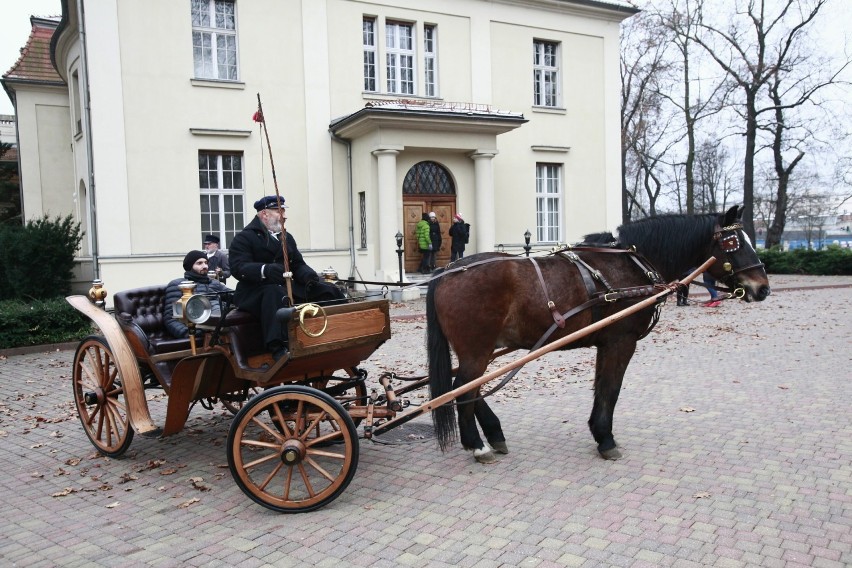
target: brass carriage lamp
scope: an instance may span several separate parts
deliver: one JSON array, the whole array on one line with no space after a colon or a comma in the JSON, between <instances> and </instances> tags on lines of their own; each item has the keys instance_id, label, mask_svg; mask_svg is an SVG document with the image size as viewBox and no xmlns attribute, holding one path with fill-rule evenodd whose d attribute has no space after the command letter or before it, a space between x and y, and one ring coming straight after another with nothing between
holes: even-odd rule
<instances>
[{"instance_id":1,"label":"brass carriage lamp","mask_svg":"<svg viewBox=\"0 0 852 568\"><path fill-rule=\"evenodd\" d=\"M89 299L97 306L101 308L105 307L105 299L107 295L107 290L103 288L103 281L100 279L94 279L88 294Z\"/></svg>"},{"instance_id":2,"label":"brass carriage lamp","mask_svg":"<svg viewBox=\"0 0 852 568\"><path fill-rule=\"evenodd\" d=\"M529 257L530 252L531 248L530 244L531 236L532 236L529 230L527 229L524 234L525 244L524 248L526 256Z\"/></svg>"},{"instance_id":3,"label":"brass carriage lamp","mask_svg":"<svg viewBox=\"0 0 852 568\"><path fill-rule=\"evenodd\" d=\"M338 281L338 273L333 267L329 267L321 272L321 276L325 282L333 284Z\"/></svg>"},{"instance_id":4,"label":"brass carriage lamp","mask_svg":"<svg viewBox=\"0 0 852 568\"><path fill-rule=\"evenodd\" d=\"M212 312L212 305L207 297L200 295L194 295L196 284L190 281L182 281L178 286L182 294L181 298L175 301L172 307L173 311L173 317L184 322L189 329L189 336L192 353L196 355L195 327L197 323L202 323L208 319Z\"/></svg>"}]
</instances>

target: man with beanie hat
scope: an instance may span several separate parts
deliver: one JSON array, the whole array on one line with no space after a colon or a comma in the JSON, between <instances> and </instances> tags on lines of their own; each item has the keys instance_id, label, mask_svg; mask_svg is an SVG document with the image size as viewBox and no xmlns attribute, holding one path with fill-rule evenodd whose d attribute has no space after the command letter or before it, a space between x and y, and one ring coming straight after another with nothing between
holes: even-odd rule
<instances>
[{"instance_id":1,"label":"man with beanie hat","mask_svg":"<svg viewBox=\"0 0 852 568\"><path fill-rule=\"evenodd\" d=\"M239 280L235 290L234 301L239 308L252 314L260 319L265 346L276 361L288 355L287 330L276 318L277 311L281 308L305 302L336 302L345 301L344 295L336 286L320 281L320 277L304 260L292 235L284 229L287 206L283 197L273 196L264 196L253 204L258 214L245 228L236 235L230 245L229 253L232 275ZM285 274L283 246L281 240L285 235L289 274ZM291 287L294 298L289 298L285 282L288 275L291 280Z\"/></svg>"},{"instance_id":2,"label":"man with beanie hat","mask_svg":"<svg viewBox=\"0 0 852 568\"><path fill-rule=\"evenodd\" d=\"M172 305L183 296L179 287L182 282L189 281L196 283L195 294L201 294L231 291L217 280L211 280L208 276L208 266L207 253L197 250L192 250L185 255L183 262L183 267L185 271L184 277L171 280L166 288L164 316L164 323L169 333L176 338L185 338L189 336L189 329L182 321L173 319ZM214 302L214 310L218 308L218 304Z\"/></svg>"}]
</instances>

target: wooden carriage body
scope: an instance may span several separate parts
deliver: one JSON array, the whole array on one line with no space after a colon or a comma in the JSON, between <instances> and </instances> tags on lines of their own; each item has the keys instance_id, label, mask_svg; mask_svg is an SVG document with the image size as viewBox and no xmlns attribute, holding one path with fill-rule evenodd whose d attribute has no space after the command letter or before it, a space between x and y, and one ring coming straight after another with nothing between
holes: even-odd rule
<instances>
[{"instance_id":1,"label":"wooden carriage body","mask_svg":"<svg viewBox=\"0 0 852 568\"><path fill-rule=\"evenodd\" d=\"M114 296L115 314L111 314L96 306L85 296L68 296L67 301L96 324L109 351L109 364L114 365L126 398L128 419L135 432L144 435L170 435L182 430L193 404L206 399L227 399L229 395L240 396L253 387L265 388L288 383L312 384L311 379L327 378L340 371L349 375L383 343L391 337L388 300L367 300L326 307L323 315L299 322L297 318L289 321L289 356L277 362L264 350L259 321L248 313L235 309L229 311L219 326L215 320L201 327L204 333L193 350L189 338L177 339L169 337L163 322L165 287L146 287L119 292ZM144 391L154 379L168 396L165 424L160 428L153 423Z\"/></svg>"}]
</instances>

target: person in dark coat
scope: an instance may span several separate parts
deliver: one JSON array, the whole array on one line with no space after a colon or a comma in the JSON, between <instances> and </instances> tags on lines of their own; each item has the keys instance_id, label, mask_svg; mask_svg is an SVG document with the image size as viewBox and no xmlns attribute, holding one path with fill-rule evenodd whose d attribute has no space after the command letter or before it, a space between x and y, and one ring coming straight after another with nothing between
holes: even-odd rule
<instances>
[{"instance_id":1,"label":"person in dark coat","mask_svg":"<svg viewBox=\"0 0 852 568\"><path fill-rule=\"evenodd\" d=\"M217 277L223 284L231 274L228 256L224 252L220 250L220 238L212 234L205 235L203 245L208 257L208 270L216 272Z\"/></svg>"},{"instance_id":2,"label":"person in dark coat","mask_svg":"<svg viewBox=\"0 0 852 568\"><path fill-rule=\"evenodd\" d=\"M179 287L182 282L189 281L196 283L195 294L201 294L231 291L218 280L211 280L208 276L208 267L207 255L204 251L193 250L186 255L183 261L183 265L185 272L184 276L173 280L168 283L165 294L165 307L163 317L165 326L170 334L176 338L185 338L189 336L189 328L181 321L173 318L173 303L182 297L182 292ZM218 303L213 301L214 311L218 309Z\"/></svg>"},{"instance_id":3,"label":"person in dark coat","mask_svg":"<svg viewBox=\"0 0 852 568\"><path fill-rule=\"evenodd\" d=\"M440 226L435 212L429 212L429 224L430 230L429 235L432 245L431 262L429 268L431 270L435 270L436 258L441 248L442 240L442 235Z\"/></svg>"},{"instance_id":4,"label":"person in dark coat","mask_svg":"<svg viewBox=\"0 0 852 568\"><path fill-rule=\"evenodd\" d=\"M448 232L451 238L451 263L464 257L465 246L469 240L470 225L464 222L463 217L457 213L454 216L454 220Z\"/></svg>"},{"instance_id":5,"label":"person in dark coat","mask_svg":"<svg viewBox=\"0 0 852 568\"><path fill-rule=\"evenodd\" d=\"M271 353L276 361L287 355L287 328L276 320L276 312L281 308L305 302L345 302L345 297L340 289L331 284L320 281L320 277L304 260L292 235L284 230L283 224L286 220L284 197L266 196L253 203L258 215L232 240L229 250L229 259L233 276L238 280L233 301L239 308L252 314L260 319L266 349ZM283 248L280 239L283 231L286 238L289 273L285 273ZM289 299L286 285L286 277L290 277L293 297Z\"/></svg>"}]
</instances>

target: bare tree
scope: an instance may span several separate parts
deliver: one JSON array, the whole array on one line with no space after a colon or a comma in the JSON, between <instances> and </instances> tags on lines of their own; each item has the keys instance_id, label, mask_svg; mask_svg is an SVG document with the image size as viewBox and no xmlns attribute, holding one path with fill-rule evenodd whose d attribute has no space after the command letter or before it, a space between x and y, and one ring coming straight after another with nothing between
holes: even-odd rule
<instances>
[{"instance_id":1,"label":"bare tree","mask_svg":"<svg viewBox=\"0 0 852 568\"><path fill-rule=\"evenodd\" d=\"M698 146L695 155L695 207L698 212L711 212L722 211L726 209L729 198L734 190L733 186L734 180L729 150L720 142L707 139Z\"/></svg>"},{"instance_id":2,"label":"bare tree","mask_svg":"<svg viewBox=\"0 0 852 568\"><path fill-rule=\"evenodd\" d=\"M695 213L695 194L696 140L699 122L718 113L724 106L728 91L726 81L703 78L696 82L695 64L700 62L693 50L693 37L700 32L696 14L701 12L703 0L668 0L659 8L658 15L661 25L668 30L672 38L673 51L681 78L679 88L672 88L671 94L665 92L661 93L677 110L682 116L686 145L683 165L686 195L684 201L686 214ZM699 87L698 92L694 92L693 84ZM701 95L702 91L709 94Z\"/></svg>"},{"instance_id":3,"label":"bare tree","mask_svg":"<svg viewBox=\"0 0 852 568\"><path fill-rule=\"evenodd\" d=\"M622 26L620 65L621 83L622 173L622 222L626 223L637 213L641 216L654 215L656 199L660 193L659 173L654 170L662 158L654 144L664 137L661 130L662 85L671 66L666 52L669 45L669 38L665 29L659 26L656 17L640 12L625 22Z\"/></svg>"},{"instance_id":4,"label":"bare tree","mask_svg":"<svg viewBox=\"0 0 852 568\"><path fill-rule=\"evenodd\" d=\"M754 238L754 225L753 221L755 158L759 148L758 139L761 115L765 113L775 114L776 103L762 99L761 94L776 77L791 71L791 59L795 59L796 48L803 35L803 31L813 22L822 7L829 0L782 0L778 1L754 0L731 0L729 5L735 9L727 23L716 23L704 9L699 12L698 28L702 33L693 34L693 40L704 48L710 56L724 71L729 79L742 96L740 111L744 124L745 146L743 180L744 225L748 234ZM770 11L775 5L779 7L775 12Z\"/></svg>"}]
</instances>

